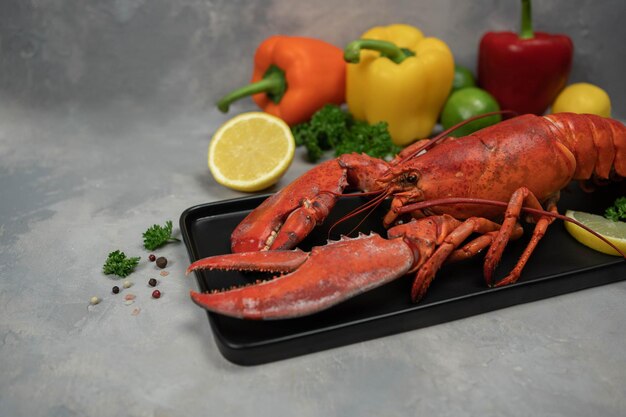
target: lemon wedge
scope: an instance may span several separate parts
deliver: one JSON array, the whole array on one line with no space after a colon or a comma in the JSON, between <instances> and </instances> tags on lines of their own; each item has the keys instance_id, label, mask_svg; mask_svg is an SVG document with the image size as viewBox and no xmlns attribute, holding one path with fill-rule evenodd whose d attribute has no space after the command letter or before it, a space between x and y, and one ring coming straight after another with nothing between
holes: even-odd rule
<instances>
[{"instance_id":1,"label":"lemon wedge","mask_svg":"<svg viewBox=\"0 0 626 417\"><path fill-rule=\"evenodd\" d=\"M220 126L213 136L209 146L208 155L208 168L217 182L229 188L240 191L249 192L260 191L277 183L287 170L293 161L295 150L295 141L290 128L284 121L277 117L263 112L247 112L234 117Z\"/></svg>"},{"instance_id":2,"label":"lemon wedge","mask_svg":"<svg viewBox=\"0 0 626 417\"><path fill-rule=\"evenodd\" d=\"M567 210L565 215L579 222L593 230L605 238L612 243L624 253L626 253L626 222L610 220L602 216L579 211ZM570 222L565 222L565 228L573 237L581 243L597 251L612 255L621 256L618 252L600 239L578 226Z\"/></svg>"}]
</instances>

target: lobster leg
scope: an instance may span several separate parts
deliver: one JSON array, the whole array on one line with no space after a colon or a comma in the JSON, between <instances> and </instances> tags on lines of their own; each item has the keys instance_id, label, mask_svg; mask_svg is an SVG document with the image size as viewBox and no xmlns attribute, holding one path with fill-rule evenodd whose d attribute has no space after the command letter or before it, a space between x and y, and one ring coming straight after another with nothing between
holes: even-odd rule
<instances>
[{"instance_id":1,"label":"lobster leg","mask_svg":"<svg viewBox=\"0 0 626 417\"><path fill-rule=\"evenodd\" d=\"M431 257L422 265L418 271L412 287L411 294L412 300L415 302L419 301L425 294L436 273L444 263L451 258L462 259L473 256L492 243L497 231L501 229L501 225L484 218L473 217L466 220L450 233L446 236L444 240ZM483 235L464 246L462 252L458 252L458 248L472 233L479 233ZM522 227L518 224L513 229L511 233L511 238L515 239L521 236L523 232Z\"/></svg>"},{"instance_id":2,"label":"lobster leg","mask_svg":"<svg viewBox=\"0 0 626 417\"><path fill-rule=\"evenodd\" d=\"M526 247L520 258L514 268L507 276L496 283L494 287L500 287L515 283L519 279L522 270L539 242L544 235L549 225L554 221L553 217L542 216L537 222L534 229L529 243ZM556 202L552 202L548 207L548 211L557 214Z\"/></svg>"},{"instance_id":3,"label":"lobster leg","mask_svg":"<svg viewBox=\"0 0 626 417\"><path fill-rule=\"evenodd\" d=\"M445 262L457 262L462 260L466 260L470 258L475 256L490 245L497 234L497 230L493 232L489 232L474 239L469 242L462 247L453 251Z\"/></svg>"},{"instance_id":4,"label":"lobster leg","mask_svg":"<svg viewBox=\"0 0 626 417\"><path fill-rule=\"evenodd\" d=\"M487 283L490 287L494 285L493 273L502 256L503 251L509 240L514 227L518 222L521 210L523 206L540 210L544 210L535 196L527 187L520 187L512 195L506 210L504 220L499 232L489 250L485 258L484 269L484 276ZM547 216L542 216L537 219L537 223L529 244L526 248L522 256L510 274L495 286L502 286L516 282L520 275L523 268L539 241L543 236L548 226L554 219ZM549 210L556 212L556 198L550 200L549 206Z\"/></svg>"}]
</instances>

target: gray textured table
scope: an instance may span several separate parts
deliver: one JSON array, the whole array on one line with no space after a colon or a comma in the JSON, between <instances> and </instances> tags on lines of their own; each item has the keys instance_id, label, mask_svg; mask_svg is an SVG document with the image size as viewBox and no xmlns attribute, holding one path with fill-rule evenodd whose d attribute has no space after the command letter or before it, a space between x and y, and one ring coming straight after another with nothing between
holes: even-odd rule
<instances>
[{"instance_id":1,"label":"gray textured table","mask_svg":"<svg viewBox=\"0 0 626 417\"><path fill-rule=\"evenodd\" d=\"M37 5L11 0L0 5L1 72L0 77L0 416L218 416L475 415L620 416L626 414L626 283L622 282L384 338L255 367L241 367L224 360L214 343L205 312L191 303L187 292L197 284L183 273L189 261L183 243L171 244L155 252L170 259L165 278L148 260L140 236L151 224L174 220L176 236L180 236L177 223L181 212L192 205L242 196L215 184L206 168L206 151L212 131L228 117L213 111L209 102L229 88L223 62L248 56L263 35L281 31L322 36L323 30L306 19L310 9L267 17L239 33L229 25L237 20L240 6L260 13L248 2L174 3L117 2L100 6L88 1L67 16L59 4ZM102 274L101 267L108 253L116 248L143 259L130 279L135 285L114 296L110 287L120 283ZM423 20L417 9L404 14L407 4L398 4L386 11L385 22L404 17L434 31L444 22L441 13L459 16L446 1L430 11L435 20ZM344 29L336 18L327 25L329 36L341 43L382 18L371 13L351 13L360 23ZM224 53L212 62L204 61L218 46L201 47L202 41L215 38L237 43L242 53ZM280 187L309 167L299 153ZM230 66L235 84L247 77L248 63ZM148 278L158 277L162 298L152 299ZM169 35L156 34L151 24L162 24L174 18ZM583 61L576 71L577 76L594 74ZM321 13L330 13L334 2L321 2ZM232 114L253 108L249 103L234 107ZM102 297L100 305L88 306L91 296ZM477 31L479 12L474 10L472 31ZM588 31L579 37L583 46L590 44ZM129 292L137 296L131 305L123 299ZM448 38L466 39L450 28ZM607 67L609 82L619 70ZM510 13L506 8L494 9L497 16ZM362 7L374 9L376 2L365 2ZM591 24L603 26L596 14ZM220 69L208 75L207 65ZM273 14L282 2L273 1ZM345 11L357 5L347 1ZM106 36L98 41L91 32ZM220 23L210 20L222 13ZM205 18L205 29L197 29Z\"/></svg>"}]
</instances>

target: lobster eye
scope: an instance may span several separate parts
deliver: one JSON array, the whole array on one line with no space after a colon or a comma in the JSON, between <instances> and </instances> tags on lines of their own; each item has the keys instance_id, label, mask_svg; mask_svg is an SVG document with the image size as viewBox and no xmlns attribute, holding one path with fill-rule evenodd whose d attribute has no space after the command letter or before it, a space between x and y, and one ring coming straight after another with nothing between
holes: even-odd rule
<instances>
[{"instance_id":1,"label":"lobster eye","mask_svg":"<svg viewBox=\"0 0 626 417\"><path fill-rule=\"evenodd\" d=\"M409 174L411 175L406 176L405 180L409 183L416 183L418 178L417 177L417 176L413 174Z\"/></svg>"}]
</instances>

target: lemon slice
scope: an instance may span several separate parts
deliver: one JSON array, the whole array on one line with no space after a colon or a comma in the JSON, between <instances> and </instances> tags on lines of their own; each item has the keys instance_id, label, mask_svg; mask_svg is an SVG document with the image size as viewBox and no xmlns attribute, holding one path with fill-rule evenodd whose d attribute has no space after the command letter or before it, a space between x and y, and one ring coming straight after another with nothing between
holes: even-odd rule
<instances>
[{"instance_id":1,"label":"lemon slice","mask_svg":"<svg viewBox=\"0 0 626 417\"><path fill-rule=\"evenodd\" d=\"M210 143L208 153L208 166L213 176L217 182L229 188L240 191L251 192L265 189L278 182L293 161L295 149L295 142L291 131L288 125L278 117L262 112L251 112L238 115L227 121L215 132Z\"/></svg>"},{"instance_id":2,"label":"lemon slice","mask_svg":"<svg viewBox=\"0 0 626 417\"><path fill-rule=\"evenodd\" d=\"M612 243L624 253L626 253L626 222L617 221L617 222L607 219L602 216L579 211L567 210L566 216L576 220L598 233ZM587 231L576 225L570 222L565 222L566 230L577 240L581 243L595 250L612 255L621 256L617 251L601 240Z\"/></svg>"}]
</instances>

